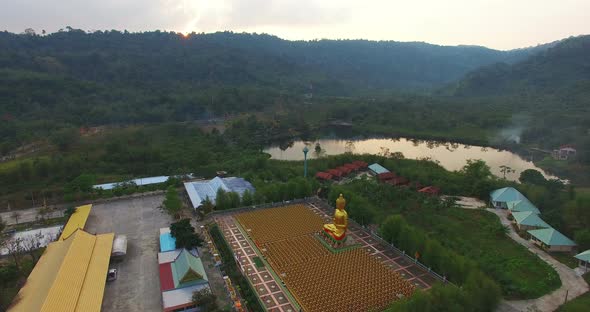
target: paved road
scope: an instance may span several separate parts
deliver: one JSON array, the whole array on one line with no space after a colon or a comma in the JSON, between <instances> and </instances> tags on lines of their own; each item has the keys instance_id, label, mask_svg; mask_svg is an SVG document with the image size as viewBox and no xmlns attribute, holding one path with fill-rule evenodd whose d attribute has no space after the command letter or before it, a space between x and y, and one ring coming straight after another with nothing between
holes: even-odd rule
<instances>
[{"instance_id":1,"label":"paved road","mask_svg":"<svg viewBox=\"0 0 590 312\"><path fill-rule=\"evenodd\" d=\"M46 216L47 219L63 217L63 213L67 207L75 206L79 206L90 203L96 205L102 203L116 202L117 201L136 198L148 197L165 193L161 190L160 190L150 192L140 193L116 197L75 203L65 203L48 206L54 210ZM20 209L15 209L11 211L0 212L0 218L8 225L32 222L36 221L39 209L44 207L32 207L34 208ZM18 223L14 215L15 211L18 213Z\"/></svg>"},{"instance_id":2,"label":"paved road","mask_svg":"<svg viewBox=\"0 0 590 312\"><path fill-rule=\"evenodd\" d=\"M560 277L562 284L560 288L551 293L536 299L524 300L503 301L498 311L510 311L509 306L518 311L537 311L546 312L555 311L559 306L563 304L567 294L567 300L569 301L583 294L589 290L589 287L585 280L572 269L551 257L528 240L523 239L516 233L507 217L507 210L488 208L487 210L497 215L500 219L502 224L506 226L510 229L509 235L513 240L522 245L554 268Z\"/></svg>"},{"instance_id":3,"label":"paved road","mask_svg":"<svg viewBox=\"0 0 590 312\"><path fill-rule=\"evenodd\" d=\"M40 207L32 208L20 210L16 210L5 212L0 212L0 219L8 225L12 225L16 224L32 222L36 221L39 216L38 212ZM63 216L63 210L57 210L53 211L45 216L45 218L58 218ZM18 215L18 222L14 215L16 211Z\"/></svg>"}]
</instances>

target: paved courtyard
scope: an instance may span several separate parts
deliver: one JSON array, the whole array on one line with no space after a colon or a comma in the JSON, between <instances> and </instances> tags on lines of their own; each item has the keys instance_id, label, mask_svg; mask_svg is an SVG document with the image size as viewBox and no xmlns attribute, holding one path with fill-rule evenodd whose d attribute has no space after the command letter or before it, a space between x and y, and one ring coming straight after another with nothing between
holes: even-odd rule
<instances>
[{"instance_id":1,"label":"paved courtyard","mask_svg":"<svg viewBox=\"0 0 590 312\"><path fill-rule=\"evenodd\" d=\"M162 195L150 196L112 201L94 205L85 228L88 233L100 233L113 232L117 235L125 234L128 240L127 255L120 261L111 261L110 267L118 269L118 277L115 281L107 282L101 311L161 311L162 307L157 256L158 246L159 228L169 226L172 219L158 208L164 199Z\"/></svg>"},{"instance_id":2,"label":"paved courtyard","mask_svg":"<svg viewBox=\"0 0 590 312\"><path fill-rule=\"evenodd\" d=\"M269 272L266 266L259 267L254 264L253 258L258 256L256 251L257 247L252 245L252 242L247 239L247 234L242 232L232 214L217 215L214 220L221 228L226 239L229 243L235 254L243 271L258 293L261 300L269 311L286 312L296 310L297 303L283 290L283 283L278 276ZM372 235L366 230L351 222L348 235L370 255L399 274L406 280L416 287L423 289L429 289L438 279L435 275L419 266L407 257ZM309 209L326 221L330 221L333 209L320 202L315 203L307 203Z\"/></svg>"}]
</instances>

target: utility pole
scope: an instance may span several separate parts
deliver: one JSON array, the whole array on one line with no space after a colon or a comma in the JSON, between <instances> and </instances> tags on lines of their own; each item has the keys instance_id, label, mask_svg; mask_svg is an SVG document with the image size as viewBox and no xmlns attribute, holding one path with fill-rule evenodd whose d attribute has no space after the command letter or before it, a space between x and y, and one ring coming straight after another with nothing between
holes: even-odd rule
<instances>
[{"instance_id":1,"label":"utility pole","mask_svg":"<svg viewBox=\"0 0 590 312\"><path fill-rule=\"evenodd\" d=\"M306 145L303 149L304 157L304 177L307 178L307 154L309 150L307 146Z\"/></svg>"}]
</instances>

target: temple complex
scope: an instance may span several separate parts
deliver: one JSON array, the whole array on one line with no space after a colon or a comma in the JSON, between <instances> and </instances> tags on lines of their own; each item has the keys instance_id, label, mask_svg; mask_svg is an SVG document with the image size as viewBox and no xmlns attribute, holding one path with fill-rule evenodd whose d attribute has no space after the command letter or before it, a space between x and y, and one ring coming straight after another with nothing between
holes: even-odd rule
<instances>
[{"instance_id":1,"label":"temple complex","mask_svg":"<svg viewBox=\"0 0 590 312\"><path fill-rule=\"evenodd\" d=\"M342 193L336 201L336 208L329 211L321 209L311 203L295 204L272 208L260 209L217 217L216 222L221 228L227 241L233 250L240 268L260 297L261 301L269 311L377 311L385 309L395 301L412 295L416 288L429 289L435 280L429 272L418 267L401 254L395 252L373 238L355 223L351 227L345 207L346 201Z\"/></svg>"}]
</instances>

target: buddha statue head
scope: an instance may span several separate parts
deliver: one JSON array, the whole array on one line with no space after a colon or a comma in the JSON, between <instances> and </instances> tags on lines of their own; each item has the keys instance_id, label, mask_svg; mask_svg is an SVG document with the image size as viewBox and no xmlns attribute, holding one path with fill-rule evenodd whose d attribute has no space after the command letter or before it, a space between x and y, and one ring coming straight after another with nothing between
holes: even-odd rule
<instances>
[{"instance_id":1,"label":"buddha statue head","mask_svg":"<svg viewBox=\"0 0 590 312\"><path fill-rule=\"evenodd\" d=\"M340 210L342 210L344 209L346 204L346 200L344 199L343 194L340 194L338 199L336 201L336 208Z\"/></svg>"}]
</instances>

